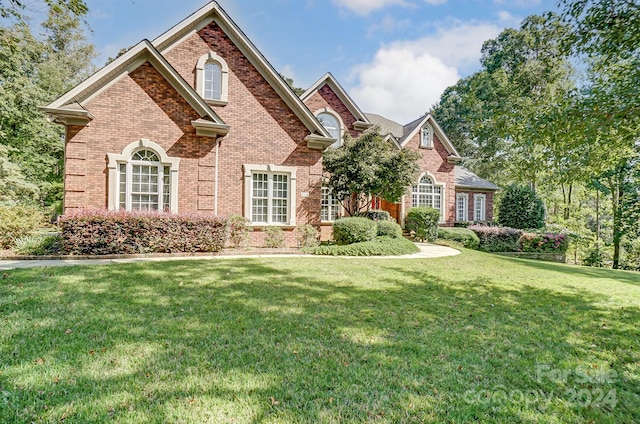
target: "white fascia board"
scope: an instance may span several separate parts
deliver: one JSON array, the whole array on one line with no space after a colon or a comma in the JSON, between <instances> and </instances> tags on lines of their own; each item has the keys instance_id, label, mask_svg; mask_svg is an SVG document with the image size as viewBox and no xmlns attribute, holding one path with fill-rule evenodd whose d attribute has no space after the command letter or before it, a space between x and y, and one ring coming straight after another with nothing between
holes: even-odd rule
<instances>
[{"instance_id":1,"label":"white fascia board","mask_svg":"<svg viewBox=\"0 0 640 424\"><path fill-rule=\"evenodd\" d=\"M428 122L432 125L438 136L438 138L448 152L449 152L453 161L457 158L462 158L455 148L441 128L433 118L431 114L427 114L423 119L405 139L402 143L402 147L405 147L410 140L417 134L426 122Z\"/></svg>"},{"instance_id":2,"label":"white fascia board","mask_svg":"<svg viewBox=\"0 0 640 424\"><path fill-rule=\"evenodd\" d=\"M357 123L361 123L368 126L363 129L366 129L374 124L371 124L366 116L335 78L329 71L304 92L300 98L303 102L316 92L326 83L337 95L344 105L346 105L349 110L357 120Z\"/></svg>"},{"instance_id":3,"label":"white fascia board","mask_svg":"<svg viewBox=\"0 0 640 424\"><path fill-rule=\"evenodd\" d=\"M305 105L280 76L273 67L223 9L214 1L209 3L154 40L153 44L161 53L169 50L194 31L200 29L213 21L217 23L234 44L259 72L312 134L319 134L326 137L330 137L329 133L317 120Z\"/></svg>"}]
</instances>

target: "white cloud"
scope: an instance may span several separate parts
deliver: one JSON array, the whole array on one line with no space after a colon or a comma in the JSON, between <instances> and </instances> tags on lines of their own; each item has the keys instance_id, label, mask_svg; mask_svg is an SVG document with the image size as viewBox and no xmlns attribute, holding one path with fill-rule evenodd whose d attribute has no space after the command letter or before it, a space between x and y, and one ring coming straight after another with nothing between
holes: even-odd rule
<instances>
[{"instance_id":1,"label":"white cloud","mask_svg":"<svg viewBox=\"0 0 640 424\"><path fill-rule=\"evenodd\" d=\"M395 31L395 30L408 28L411 24L410 20L402 19L396 19L395 17L387 15L380 20L377 24L373 24L368 31L368 35L371 36L373 33L381 31L381 32L390 33Z\"/></svg>"},{"instance_id":2,"label":"white cloud","mask_svg":"<svg viewBox=\"0 0 640 424\"><path fill-rule=\"evenodd\" d=\"M439 28L434 35L415 40L395 42L380 48L371 62L357 66L353 71L356 84L350 91L356 101L365 111L377 113L403 123L409 122L427 111L439 98L444 89L456 83L460 76L468 74L479 67L480 50L483 42L498 35L501 28L493 24L471 22L454 24Z\"/></svg>"},{"instance_id":3,"label":"white cloud","mask_svg":"<svg viewBox=\"0 0 640 424\"><path fill-rule=\"evenodd\" d=\"M350 10L360 15L366 15L375 10L381 9L389 6L393 6L397 5L406 6L407 4L405 0L333 0L333 3L339 6Z\"/></svg>"},{"instance_id":4,"label":"white cloud","mask_svg":"<svg viewBox=\"0 0 640 424\"><path fill-rule=\"evenodd\" d=\"M433 5L437 5L446 3L449 0L423 0L427 3Z\"/></svg>"},{"instance_id":5,"label":"white cloud","mask_svg":"<svg viewBox=\"0 0 640 424\"><path fill-rule=\"evenodd\" d=\"M355 100L365 111L378 113L402 123L407 123L429 110L430 106L438 100L441 93L444 88L453 84L460 78L456 68L444 64L441 60L427 53L420 53L407 48L397 47L381 48L377 53L372 63L364 65L357 70L359 84L350 91Z\"/></svg>"},{"instance_id":6,"label":"white cloud","mask_svg":"<svg viewBox=\"0 0 640 424\"><path fill-rule=\"evenodd\" d=\"M515 16L508 11L502 10L497 13L497 16L500 23L506 27L519 28L520 24L522 20L521 18Z\"/></svg>"}]
</instances>

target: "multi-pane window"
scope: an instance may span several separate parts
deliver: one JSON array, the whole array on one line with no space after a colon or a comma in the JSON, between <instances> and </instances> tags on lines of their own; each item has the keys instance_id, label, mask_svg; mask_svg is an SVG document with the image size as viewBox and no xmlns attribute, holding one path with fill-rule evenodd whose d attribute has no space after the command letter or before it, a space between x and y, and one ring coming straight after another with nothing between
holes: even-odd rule
<instances>
[{"instance_id":1,"label":"multi-pane window","mask_svg":"<svg viewBox=\"0 0 640 424\"><path fill-rule=\"evenodd\" d=\"M251 180L252 187L251 194L251 219L252 223L275 224L285 224L289 222L288 204L289 200L289 176L284 174L261 172L253 172Z\"/></svg>"},{"instance_id":2,"label":"multi-pane window","mask_svg":"<svg viewBox=\"0 0 640 424\"><path fill-rule=\"evenodd\" d=\"M340 204L338 200L334 198L330 191L329 187L322 187L321 208L321 221L330 222L335 221L339 214L340 208Z\"/></svg>"},{"instance_id":3,"label":"multi-pane window","mask_svg":"<svg viewBox=\"0 0 640 424\"><path fill-rule=\"evenodd\" d=\"M221 66L217 63L213 62L205 63L204 70L204 89L203 93L205 99L214 100L221 100L222 75L222 71Z\"/></svg>"},{"instance_id":4,"label":"multi-pane window","mask_svg":"<svg viewBox=\"0 0 640 424\"><path fill-rule=\"evenodd\" d=\"M486 221L486 194L474 194L474 221Z\"/></svg>"},{"instance_id":5,"label":"multi-pane window","mask_svg":"<svg viewBox=\"0 0 640 424\"><path fill-rule=\"evenodd\" d=\"M133 152L130 161L118 164L118 206L120 210L157 211L170 211L170 196L171 176L170 167L162 164L157 154L151 150L144 149Z\"/></svg>"},{"instance_id":6,"label":"multi-pane window","mask_svg":"<svg viewBox=\"0 0 640 424\"><path fill-rule=\"evenodd\" d=\"M318 120L329 133L331 137L336 139L337 141L330 146L332 147L336 147L340 146L341 142L341 133L340 124L337 118L333 115L329 113L323 112L317 116Z\"/></svg>"},{"instance_id":7,"label":"multi-pane window","mask_svg":"<svg viewBox=\"0 0 640 424\"><path fill-rule=\"evenodd\" d=\"M419 183L412 188L412 207L431 207L442 211L442 187L434 184L433 179L426 175L420 179Z\"/></svg>"},{"instance_id":8,"label":"multi-pane window","mask_svg":"<svg viewBox=\"0 0 640 424\"><path fill-rule=\"evenodd\" d=\"M456 221L461 222L468 221L468 194L464 193L456 194Z\"/></svg>"}]
</instances>

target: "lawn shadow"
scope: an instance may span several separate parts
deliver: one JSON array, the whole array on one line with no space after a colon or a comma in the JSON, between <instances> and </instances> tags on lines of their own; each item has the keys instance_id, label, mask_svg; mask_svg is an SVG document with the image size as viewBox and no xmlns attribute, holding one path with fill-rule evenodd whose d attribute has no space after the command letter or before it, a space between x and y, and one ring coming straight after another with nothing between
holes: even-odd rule
<instances>
[{"instance_id":1,"label":"lawn shadow","mask_svg":"<svg viewBox=\"0 0 640 424\"><path fill-rule=\"evenodd\" d=\"M212 262L193 261L59 270L24 271L18 282L11 275L1 311L10 317L29 317L30 323L4 330L0 353L3 359L0 385L11 394L2 414L14 422L57 419L68 410L69 419L90 421L130 420L139 413L156 421L222 421L259 422L278 420L291 422L354 421L469 421L515 422L533 416L544 422L545 412L522 404L478 404L465 399L465 393L503 387L520 390L557 388L550 381L537 382L536 363L564 370L583 363L608 364L622 377L615 385L620 401L616 417L601 409L574 409L557 399L549 408L565 418L615 422L615 418L639 418L637 411L626 409L640 392L640 383L629 376L629 363L638 362L638 308L603 310L600 295L580 290L567 294L525 285L517 289L500 287L485 277L461 280L431 274L417 266L400 267L393 261L368 262L304 259L296 268L280 260L238 259Z\"/></svg>"}]
</instances>

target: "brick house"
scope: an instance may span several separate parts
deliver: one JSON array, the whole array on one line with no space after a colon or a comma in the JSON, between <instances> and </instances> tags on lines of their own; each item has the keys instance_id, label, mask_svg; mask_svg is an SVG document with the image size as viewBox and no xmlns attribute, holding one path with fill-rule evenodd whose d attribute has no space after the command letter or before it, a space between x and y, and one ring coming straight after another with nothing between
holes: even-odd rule
<instances>
[{"instance_id":1,"label":"brick house","mask_svg":"<svg viewBox=\"0 0 640 424\"><path fill-rule=\"evenodd\" d=\"M240 29L216 2L211 2L151 42L144 40L43 109L53 121L66 126L64 194L64 212L86 208L120 210L156 210L170 212L205 212L222 215L241 214L250 220L254 228L252 243L261 245L264 227L274 225L285 228L289 244L295 243L292 228L307 223L317 226L335 219L339 209L327 190L322 188L322 150L337 144L346 130L354 137L378 122L377 115L365 115L329 73L299 98ZM400 129L396 127L386 135L400 148L421 149L423 173L412 194L398 205L375 205L391 210L400 222L410 204L440 204L443 224L453 224L455 217L455 164L460 157L433 118L427 115Z\"/></svg>"}]
</instances>

